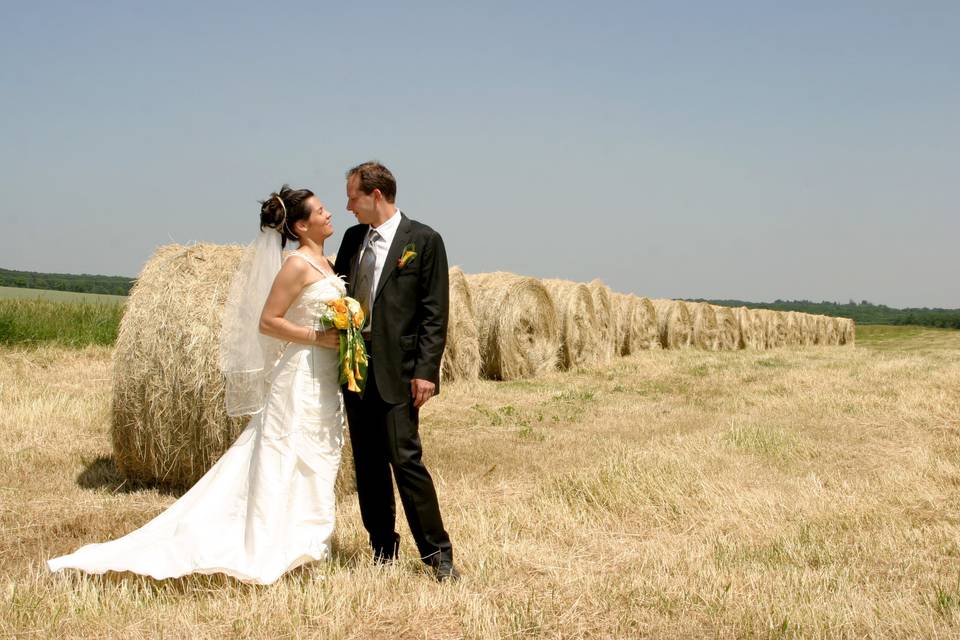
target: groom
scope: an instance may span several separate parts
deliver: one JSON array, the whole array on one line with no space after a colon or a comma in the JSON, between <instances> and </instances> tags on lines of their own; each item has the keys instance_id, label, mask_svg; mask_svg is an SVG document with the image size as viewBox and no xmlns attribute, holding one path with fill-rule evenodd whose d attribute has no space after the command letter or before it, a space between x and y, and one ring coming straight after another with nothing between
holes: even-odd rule
<instances>
[{"instance_id":1,"label":"groom","mask_svg":"<svg viewBox=\"0 0 960 640\"><path fill-rule=\"evenodd\" d=\"M395 207L396 180L389 170L377 162L366 162L347 171L347 208L360 222L346 231L337 255L334 271L347 279L349 295L359 301L367 318L362 331L370 359L364 396L343 390L356 470L357 489L361 514L378 564L396 559L400 539L394 528L396 514L391 467L406 517L422 560L435 571L438 581L457 579L448 533L444 530L434 484L421 459L422 450L418 432L419 408L439 391L439 371L446 338L448 307L448 269L443 240L433 229L408 218Z\"/></svg>"}]
</instances>

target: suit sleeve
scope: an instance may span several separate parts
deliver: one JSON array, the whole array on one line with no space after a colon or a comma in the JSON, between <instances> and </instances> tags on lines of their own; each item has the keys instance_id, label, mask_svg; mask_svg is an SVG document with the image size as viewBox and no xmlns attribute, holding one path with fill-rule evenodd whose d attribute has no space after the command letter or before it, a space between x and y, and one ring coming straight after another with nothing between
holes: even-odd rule
<instances>
[{"instance_id":1,"label":"suit sleeve","mask_svg":"<svg viewBox=\"0 0 960 640\"><path fill-rule=\"evenodd\" d=\"M439 234L432 232L424 242L419 288L420 297L419 312L418 351L413 377L428 380L435 383L439 391L440 364L445 345L448 320L449 294L447 257L442 239Z\"/></svg>"}]
</instances>

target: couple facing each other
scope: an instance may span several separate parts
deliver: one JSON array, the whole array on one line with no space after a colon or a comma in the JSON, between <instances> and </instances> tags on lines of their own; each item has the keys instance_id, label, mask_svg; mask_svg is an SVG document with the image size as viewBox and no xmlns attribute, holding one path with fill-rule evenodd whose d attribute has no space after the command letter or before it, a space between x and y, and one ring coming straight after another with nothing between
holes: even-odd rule
<instances>
[{"instance_id":1,"label":"couple facing each other","mask_svg":"<svg viewBox=\"0 0 960 640\"><path fill-rule=\"evenodd\" d=\"M449 536L444 528L433 481L422 461L418 430L419 410L439 389L440 360L445 346L448 306L448 267L442 238L430 228L408 218L395 206L396 182L388 168L370 161L347 172L347 206L359 223L346 231L333 266L324 257L324 241L332 235L331 214L310 190L284 187L261 204L261 234L248 249L233 282L224 315L224 339L221 356L226 377L228 414L253 414L246 428L210 470L168 509L136 531L104 544L89 544L71 554L47 561L52 571L73 567L90 573L128 571L161 579L196 573L225 573L246 582L267 584L304 562L328 558L335 519L334 485L339 465L346 416L350 431L360 509L376 563L392 562L398 556L399 536L395 530L394 480L420 556L440 581L457 578ZM367 317L361 331L369 359L363 395L339 386L338 332L317 331L317 316L326 302L346 295L357 298ZM298 249L281 258L286 241L298 241Z\"/></svg>"}]
</instances>

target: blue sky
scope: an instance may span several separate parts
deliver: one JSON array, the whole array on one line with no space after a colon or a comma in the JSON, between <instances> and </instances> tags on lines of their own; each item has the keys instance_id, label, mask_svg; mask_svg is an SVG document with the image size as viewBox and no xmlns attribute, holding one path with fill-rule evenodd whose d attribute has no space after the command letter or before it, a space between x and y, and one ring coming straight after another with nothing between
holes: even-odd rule
<instances>
[{"instance_id":1,"label":"blue sky","mask_svg":"<svg viewBox=\"0 0 960 640\"><path fill-rule=\"evenodd\" d=\"M172 242L247 243L256 232L258 201L283 182L312 188L337 214L329 254L353 219L345 210L343 172L355 163L375 157L391 167L399 180L398 203L405 212L442 232L451 261L469 272L498 270L587 281L598 277L617 290L659 297L862 300L901 306L960 307L957 248L960 237L960 4L944 2L666 3L516 3L277 3L36 3L4 8L0 14L0 186L0 266L13 269L135 275L156 246Z\"/></svg>"}]
</instances>

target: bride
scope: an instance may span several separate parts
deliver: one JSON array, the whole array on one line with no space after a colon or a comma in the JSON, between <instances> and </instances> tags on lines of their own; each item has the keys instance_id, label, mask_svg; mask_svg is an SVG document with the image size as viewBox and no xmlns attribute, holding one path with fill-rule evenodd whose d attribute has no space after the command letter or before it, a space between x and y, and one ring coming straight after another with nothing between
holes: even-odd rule
<instances>
[{"instance_id":1,"label":"bride","mask_svg":"<svg viewBox=\"0 0 960 640\"><path fill-rule=\"evenodd\" d=\"M246 428L213 467L172 506L139 529L111 542L85 545L74 553L47 561L50 571L72 568L99 574L109 571L128 571L161 579L193 574L224 573L246 582L268 584L302 563L328 558L335 519L334 484L340 462L344 424L338 366L338 332L315 330L317 309L328 300L346 295L344 285L323 257L323 241L332 235L331 215L312 191L285 186L261 203L261 234L249 248L233 281L224 314L221 360L227 383L226 403L229 415L253 415ZM298 249L281 258L287 240L299 241Z\"/></svg>"}]
</instances>

